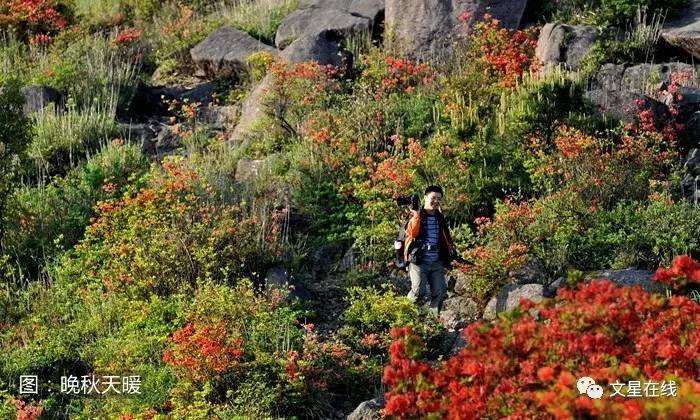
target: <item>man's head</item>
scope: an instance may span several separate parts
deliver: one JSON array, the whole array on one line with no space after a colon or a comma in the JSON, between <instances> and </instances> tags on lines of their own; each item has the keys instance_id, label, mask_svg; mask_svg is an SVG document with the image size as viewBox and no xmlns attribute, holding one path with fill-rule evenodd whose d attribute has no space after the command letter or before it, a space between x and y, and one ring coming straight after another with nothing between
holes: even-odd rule
<instances>
[{"instance_id":1,"label":"man's head","mask_svg":"<svg viewBox=\"0 0 700 420\"><path fill-rule=\"evenodd\" d=\"M436 185L431 185L426 188L425 191L424 209L432 212L433 211L439 210L442 200L443 196L443 191L441 187Z\"/></svg>"}]
</instances>

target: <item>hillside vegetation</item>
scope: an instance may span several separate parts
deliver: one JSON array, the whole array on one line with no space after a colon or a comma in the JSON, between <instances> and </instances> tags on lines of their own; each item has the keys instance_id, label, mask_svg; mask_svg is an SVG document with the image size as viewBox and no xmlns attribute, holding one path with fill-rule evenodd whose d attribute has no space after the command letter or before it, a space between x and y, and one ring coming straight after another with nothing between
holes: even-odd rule
<instances>
[{"instance_id":1,"label":"hillside vegetation","mask_svg":"<svg viewBox=\"0 0 700 420\"><path fill-rule=\"evenodd\" d=\"M700 418L700 78L692 61L700 52L671 24L678 17L700 17L697 1L508 1L508 11L480 0L473 10L445 7L430 35L415 20L437 18L411 1L239 0L8 0L0 8L0 419L158 419L369 418ZM449 296L439 317L405 297L410 285L406 271L392 268L394 237L410 211L395 201L435 183L445 188L443 210L461 256L468 261L448 271ZM678 385L673 396L612 397L612 384L633 382ZM607 390L601 400L577 392L576 380L588 375ZM38 376L38 393L19 393L22 375ZM121 381L138 377L138 393ZM121 378L114 390L104 388L109 377ZM102 379L96 390L84 385L87 378ZM74 392L66 391L67 378L77 381Z\"/></svg>"}]
</instances>

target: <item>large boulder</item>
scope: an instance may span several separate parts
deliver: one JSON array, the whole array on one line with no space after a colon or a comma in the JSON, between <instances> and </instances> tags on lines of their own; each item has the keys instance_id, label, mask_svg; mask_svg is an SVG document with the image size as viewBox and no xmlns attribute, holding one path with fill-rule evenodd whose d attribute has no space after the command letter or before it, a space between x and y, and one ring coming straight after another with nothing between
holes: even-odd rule
<instances>
[{"instance_id":1,"label":"large boulder","mask_svg":"<svg viewBox=\"0 0 700 420\"><path fill-rule=\"evenodd\" d=\"M449 329L455 330L464 328L468 324L477 320L479 316L479 308L477 303L466 297L460 296L456 296L445 300L442 306L442 310L440 313L440 318L443 324Z\"/></svg>"},{"instance_id":2,"label":"large boulder","mask_svg":"<svg viewBox=\"0 0 700 420\"><path fill-rule=\"evenodd\" d=\"M547 272L541 260L537 257L533 256L529 256L525 263L521 266L509 272L509 277L517 284L544 283L547 278Z\"/></svg>"},{"instance_id":3,"label":"large boulder","mask_svg":"<svg viewBox=\"0 0 700 420\"><path fill-rule=\"evenodd\" d=\"M21 88L21 92L24 97L23 111L25 115L40 111L50 104L53 104L57 111L60 111L63 107L64 98L62 94L57 90L49 86L43 85L28 85Z\"/></svg>"},{"instance_id":4,"label":"large boulder","mask_svg":"<svg viewBox=\"0 0 700 420\"><path fill-rule=\"evenodd\" d=\"M453 43L465 34L465 23L470 24L483 18L484 14L488 13L498 19L503 27L510 29L519 28L528 0L386 0L385 19L385 25L389 34L386 38L391 45L411 55L415 58L425 60L437 60L451 53ZM470 18L466 23L459 18L465 16L465 12L469 14Z\"/></svg>"},{"instance_id":5,"label":"large boulder","mask_svg":"<svg viewBox=\"0 0 700 420\"><path fill-rule=\"evenodd\" d=\"M259 41L242 31L229 27L222 27L209 34L203 41L190 50L191 57L197 67L200 74L211 78L241 72L247 68L246 59L253 53L264 51L276 54L276 49Z\"/></svg>"},{"instance_id":6,"label":"large boulder","mask_svg":"<svg viewBox=\"0 0 700 420\"><path fill-rule=\"evenodd\" d=\"M337 38L330 31L323 31L312 35L304 35L297 39L279 54L284 59L291 63L299 63L309 61L314 61L323 65L332 65L337 67L350 68L352 59L349 55L341 51L339 47Z\"/></svg>"},{"instance_id":7,"label":"large boulder","mask_svg":"<svg viewBox=\"0 0 700 420\"><path fill-rule=\"evenodd\" d=\"M541 30L537 45L535 54L545 68L562 64L569 70L578 70L582 64L582 60L591 49L598 36L598 32L596 28L592 26L580 25L571 25L552 23L548 23Z\"/></svg>"},{"instance_id":8,"label":"large boulder","mask_svg":"<svg viewBox=\"0 0 700 420\"><path fill-rule=\"evenodd\" d=\"M464 33L464 27L459 18L466 12L475 14L477 7L477 0L386 0L385 19L385 25L388 35L384 37L388 44L419 59L435 60L449 53L454 42L458 38Z\"/></svg>"},{"instance_id":9,"label":"large boulder","mask_svg":"<svg viewBox=\"0 0 700 420\"><path fill-rule=\"evenodd\" d=\"M340 37L345 37L352 34L367 33L370 29L370 20L366 17L354 15L342 9L326 8L307 8L297 10L289 14L282 22L277 31L275 39L275 43L277 47L283 49L300 37L304 35L316 35L322 32L326 31Z\"/></svg>"},{"instance_id":10,"label":"large boulder","mask_svg":"<svg viewBox=\"0 0 700 420\"><path fill-rule=\"evenodd\" d=\"M313 273L316 278L324 277L327 274L331 272L342 259L345 252L345 246L340 243L330 243L322 245L318 248L316 250L313 256Z\"/></svg>"},{"instance_id":11,"label":"large boulder","mask_svg":"<svg viewBox=\"0 0 700 420\"><path fill-rule=\"evenodd\" d=\"M499 291L498 295L494 297L488 302L483 314L483 318L487 320L492 320L496 319L497 313L512 310L519 306L520 300L524 298L537 303L541 302L543 299L544 286L541 284L528 284L524 285L508 285L504 287Z\"/></svg>"},{"instance_id":12,"label":"large boulder","mask_svg":"<svg viewBox=\"0 0 700 420\"><path fill-rule=\"evenodd\" d=\"M662 38L671 45L684 49L695 57L700 59L700 0L690 0L682 12L678 13L677 18L669 19L665 24L661 34Z\"/></svg>"},{"instance_id":13,"label":"large boulder","mask_svg":"<svg viewBox=\"0 0 700 420\"><path fill-rule=\"evenodd\" d=\"M634 65L614 64L609 63L602 66L592 78L591 85L592 89L600 89L609 91L620 90L627 90L642 94L649 92L668 85L671 81L673 74L681 75L686 74L692 77L684 78L680 78L681 85L691 87L697 84L697 80L692 76L698 73L694 65L678 62L669 62L671 63L651 64L638 64Z\"/></svg>"},{"instance_id":14,"label":"large boulder","mask_svg":"<svg viewBox=\"0 0 700 420\"><path fill-rule=\"evenodd\" d=\"M299 3L301 8L332 9L337 9L345 11L353 15L364 17L370 20L370 24L375 24L381 19L384 11L384 0L303 0Z\"/></svg>"},{"instance_id":15,"label":"large boulder","mask_svg":"<svg viewBox=\"0 0 700 420\"><path fill-rule=\"evenodd\" d=\"M476 19L481 19L485 13L489 13L499 20L502 27L509 29L517 29L520 27L528 2L527 0L480 0L477 12Z\"/></svg>"},{"instance_id":16,"label":"large boulder","mask_svg":"<svg viewBox=\"0 0 700 420\"><path fill-rule=\"evenodd\" d=\"M647 270L630 268L619 270L605 270L592 273L585 276L584 281L591 281L597 279L608 279L620 286L631 287L640 286L648 292L664 293L669 288L665 285L657 282L653 280L654 272Z\"/></svg>"},{"instance_id":17,"label":"large boulder","mask_svg":"<svg viewBox=\"0 0 700 420\"><path fill-rule=\"evenodd\" d=\"M383 408L385 403L383 398L375 398L375 399L363 402L347 417L347 420L378 420L382 418L381 411Z\"/></svg>"}]
</instances>

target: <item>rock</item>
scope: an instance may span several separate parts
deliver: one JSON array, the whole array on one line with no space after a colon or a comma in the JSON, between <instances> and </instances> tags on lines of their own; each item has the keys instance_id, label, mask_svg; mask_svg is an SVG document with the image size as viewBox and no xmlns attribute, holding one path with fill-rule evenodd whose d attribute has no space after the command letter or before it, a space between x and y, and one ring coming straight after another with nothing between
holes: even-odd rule
<instances>
[{"instance_id":1,"label":"rock","mask_svg":"<svg viewBox=\"0 0 700 420\"><path fill-rule=\"evenodd\" d=\"M690 150L686 158L686 162L684 164L685 174L681 182L681 186L683 195L696 205L700 205L700 149L695 148Z\"/></svg>"},{"instance_id":2,"label":"rock","mask_svg":"<svg viewBox=\"0 0 700 420\"><path fill-rule=\"evenodd\" d=\"M385 403L382 397L366 401L361 403L347 418L347 420L378 420L382 418L381 411L383 408Z\"/></svg>"},{"instance_id":3,"label":"rock","mask_svg":"<svg viewBox=\"0 0 700 420\"><path fill-rule=\"evenodd\" d=\"M370 28L370 20L365 17L353 15L344 10L338 9L314 8L298 9L286 16L278 28L275 39L275 45L281 49L285 48L298 38L304 35L314 35L327 31L339 37L346 37L352 34L356 34L369 32Z\"/></svg>"},{"instance_id":4,"label":"rock","mask_svg":"<svg viewBox=\"0 0 700 420\"><path fill-rule=\"evenodd\" d=\"M494 297L488 302L483 314L483 318L487 320L495 320L498 312L510 311L516 308L519 304L521 298L529 299L536 303L541 302L543 298L544 286L541 284L527 284L525 285L507 285L501 289L498 295Z\"/></svg>"},{"instance_id":5,"label":"rock","mask_svg":"<svg viewBox=\"0 0 700 420\"><path fill-rule=\"evenodd\" d=\"M468 343L464 334L464 329L457 330L457 335L448 355L449 356L453 356L460 352L464 348L466 347Z\"/></svg>"},{"instance_id":6,"label":"rock","mask_svg":"<svg viewBox=\"0 0 700 420\"><path fill-rule=\"evenodd\" d=\"M468 324L477 320L479 315L479 309L477 303L467 297L459 296L446 299L443 303L442 310L440 313L440 319L447 328L455 330L464 328Z\"/></svg>"},{"instance_id":7,"label":"rock","mask_svg":"<svg viewBox=\"0 0 700 420\"><path fill-rule=\"evenodd\" d=\"M313 258L313 268L314 276L323 276L331 272L342 257L345 251L345 247L339 243L330 243L320 246L315 252Z\"/></svg>"},{"instance_id":8,"label":"rock","mask_svg":"<svg viewBox=\"0 0 700 420\"><path fill-rule=\"evenodd\" d=\"M217 129L223 129L231 125L234 120L236 111L234 106L206 106L200 108L197 113L197 123L205 124Z\"/></svg>"},{"instance_id":9,"label":"rock","mask_svg":"<svg viewBox=\"0 0 700 420\"><path fill-rule=\"evenodd\" d=\"M145 153L150 154L156 154L155 146L156 138L165 125L161 122L155 119L153 119L145 123L119 123L119 131L122 137L126 139L129 142L139 144Z\"/></svg>"},{"instance_id":10,"label":"rock","mask_svg":"<svg viewBox=\"0 0 700 420\"><path fill-rule=\"evenodd\" d=\"M544 297L551 298L555 297L558 289L567 285L566 279L563 277L559 277L558 279L546 286L543 295Z\"/></svg>"},{"instance_id":11,"label":"rock","mask_svg":"<svg viewBox=\"0 0 700 420\"><path fill-rule=\"evenodd\" d=\"M464 35L464 24L458 19L463 13L468 12L475 16L477 8L477 0L386 0L385 17L385 26L388 33L385 37L386 42L389 46L410 54L413 58L421 60L438 60L445 55L449 55L454 41Z\"/></svg>"},{"instance_id":12,"label":"rock","mask_svg":"<svg viewBox=\"0 0 700 420\"><path fill-rule=\"evenodd\" d=\"M696 176L700 176L700 149L696 148L690 150L687 156L684 164L684 168L686 172L692 175Z\"/></svg>"},{"instance_id":13,"label":"rock","mask_svg":"<svg viewBox=\"0 0 700 420\"><path fill-rule=\"evenodd\" d=\"M592 26L580 25L569 25L552 23L548 23L541 30L537 45L535 54L545 68L562 64L569 70L579 70L582 60L590 50L598 37L598 32L596 28Z\"/></svg>"},{"instance_id":14,"label":"rock","mask_svg":"<svg viewBox=\"0 0 700 420\"><path fill-rule=\"evenodd\" d=\"M601 66L592 79L591 88L592 90L597 89L608 91L616 91L622 89L622 82L625 69L625 64L614 64L608 63Z\"/></svg>"},{"instance_id":15,"label":"rock","mask_svg":"<svg viewBox=\"0 0 700 420\"><path fill-rule=\"evenodd\" d=\"M477 12L477 19L481 19L485 13L489 13L499 20L502 27L509 29L519 29L528 1L526 0L481 0Z\"/></svg>"},{"instance_id":16,"label":"rock","mask_svg":"<svg viewBox=\"0 0 700 420\"><path fill-rule=\"evenodd\" d=\"M181 138L177 132L170 126L163 126L156 137L153 144L153 154L156 155L159 160L164 156L174 153L181 145Z\"/></svg>"},{"instance_id":17,"label":"rock","mask_svg":"<svg viewBox=\"0 0 700 420\"><path fill-rule=\"evenodd\" d=\"M229 140L236 145L245 142L246 138L253 128L257 120L265 114L265 110L262 104L262 99L273 83L273 74L267 74L246 98L241 106L240 114L237 125L229 136Z\"/></svg>"},{"instance_id":18,"label":"rock","mask_svg":"<svg viewBox=\"0 0 700 420\"><path fill-rule=\"evenodd\" d=\"M509 275L514 280L516 284L543 283L547 277L547 272L542 262L538 257L530 256L524 265L510 272Z\"/></svg>"},{"instance_id":19,"label":"rock","mask_svg":"<svg viewBox=\"0 0 700 420\"><path fill-rule=\"evenodd\" d=\"M40 111L50 104L54 105L56 111L61 112L64 107L64 99L62 94L58 90L46 85L28 85L21 88L21 92L24 97L23 111L25 115Z\"/></svg>"},{"instance_id":20,"label":"rock","mask_svg":"<svg viewBox=\"0 0 700 420\"><path fill-rule=\"evenodd\" d=\"M700 0L690 0L683 10L678 15L678 17L668 20L664 25L661 36L665 41L672 45L683 49L697 58L700 58Z\"/></svg>"},{"instance_id":21,"label":"rock","mask_svg":"<svg viewBox=\"0 0 700 420\"><path fill-rule=\"evenodd\" d=\"M281 57L292 63L299 63L309 61L314 61L322 65L332 65L338 67L342 67L349 69L352 65L350 56L341 52L336 41L330 32L325 31L316 34L304 35L294 41L281 53Z\"/></svg>"},{"instance_id":22,"label":"rock","mask_svg":"<svg viewBox=\"0 0 700 420\"><path fill-rule=\"evenodd\" d=\"M252 54L261 51L265 51L275 54L276 49L259 41L242 31L229 27L222 27L209 34L203 41L190 50L190 54L200 73L210 78L238 73L244 71L247 67L246 59Z\"/></svg>"},{"instance_id":23,"label":"rock","mask_svg":"<svg viewBox=\"0 0 700 420\"><path fill-rule=\"evenodd\" d=\"M268 287L272 287L283 288L289 285L290 278L288 270L283 267L279 266L275 266L268 269L265 278L265 282Z\"/></svg>"},{"instance_id":24,"label":"rock","mask_svg":"<svg viewBox=\"0 0 700 420\"><path fill-rule=\"evenodd\" d=\"M656 120L659 120L668 115L668 108L662 103L642 94L624 90L610 91L598 89L586 93L586 97L595 105L601 113L608 115L625 122L633 122L638 114L638 109L652 109Z\"/></svg>"},{"instance_id":25,"label":"rock","mask_svg":"<svg viewBox=\"0 0 700 420\"><path fill-rule=\"evenodd\" d=\"M374 25L381 20L384 9L384 0L303 0L299 3L301 8L333 9L337 9L345 11L353 15L364 17L370 20L370 25Z\"/></svg>"},{"instance_id":26,"label":"rock","mask_svg":"<svg viewBox=\"0 0 700 420\"><path fill-rule=\"evenodd\" d=\"M620 270L609 270L601 271L589 274L584 277L584 281L589 281L602 278L611 280L611 281L620 286L632 287L638 285L648 292L666 293L665 291L668 287L661 283L655 282L653 279L654 272L648 270L644 270L631 268Z\"/></svg>"},{"instance_id":27,"label":"rock","mask_svg":"<svg viewBox=\"0 0 700 420\"><path fill-rule=\"evenodd\" d=\"M260 170L264 163L264 160L257 160L242 158L237 162L235 174L235 180L238 182L244 182L252 177L257 176Z\"/></svg>"}]
</instances>

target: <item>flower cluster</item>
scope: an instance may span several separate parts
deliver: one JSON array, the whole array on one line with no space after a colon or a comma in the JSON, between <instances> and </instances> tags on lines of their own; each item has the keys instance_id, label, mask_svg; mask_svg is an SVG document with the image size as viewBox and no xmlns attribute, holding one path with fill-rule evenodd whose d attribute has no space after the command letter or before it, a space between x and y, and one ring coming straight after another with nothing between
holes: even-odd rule
<instances>
[{"instance_id":1,"label":"flower cluster","mask_svg":"<svg viewBox=\"0 0 700 420\"><path fill-rule=\"evenodd\" d=\"M68 23L67 19L60 13L54 0L9 0L0 6L0 28L5 27L9 27L17 31L22 35L35 35L42 34L46 35L57 32L65 28ZM40 38L36 40L46 41L46 38Z\"/></svg>"},{"instance_id":2,"label":"flower cluster","mask_svg":"<svg viewBox=\"0 0 700 420\"><path fill-rule=\"evenodd\" d=\"M29 404L21 400L15 399L11 401L15 407L16 411L16 420L37 420L43 415L44 407L40 404L33 403Z\"/></svg>"},{"instance_id":3,"label":"flower cluster","mask_svg":"<svg viewBox=\"0 0 700 420\"><path fill-rule=\"evenodd\" d=\"M113 42L116 46L129 46L133 44L141 39L143 34L143 29L130 27L122 30L118 32Z\"/></svg>"},{"instance_id":4,"label":"flower cluster","mask_svg":"<svg viewBox=\"0 0 700 420\"><path fill-rule=\"evenodd\" d=\"M656 272L654 277L656 281L666 284L671 285L674 290L683 290L685 286L694 283L700 285L700 264L687 255L681 255L674 259L670 268L659 268Z\"/></svg>"},{"instance_id":5,"label":"flower cluster","mask_svg":"<svg viewBox=\"0 0 700 420\"><path fill-rule=\"evenodd\" d=\"M236 365L243 353L243 338L230 338L224 323L219 323L212 325L202 325L191 323L173 334L171 341L173 345L171 350L167 350L163 356L163 360L175 368L185 376L196 382L202 382Z\"/></svg>"},{"instance_id":6,"label":"flower cluster","mask_svg":"<svg viewBox=\"0 0 700 420\"><path fill-rule=\"evenodd\" d=\"M468 347L436 368L421 362L414 352L417 338L408 331L396 332L397 339L392 345L390 364L386 367L384 379L391 389L387 396L386 414L402 418L424 417L457 418L550 418L609 417L640 418L644 415L655 417L680 418L700 408L700 385L697 381L700 332L695 326L700 322L700 305L685 297L666 298L647 293L640 288L621 288L606 280L596 280L571 289L560 289L556 298L548 299L537 305L527 300L521 300L521 308L489 325L481 322L469 325L465 332ZM659 399L627 400L619 396L596 401L578 393L575 378L589 376L605 388L616 381L641 380L674 380L680 383L677 398L663 401ZM533 317L531 309L538 313Z\"/></svg>"},{"instance_id":7,"label":"flower cluster","mask_svg":"<svg viewBox=\"0 0 700 420\"><path fill-rule=\"evenodd\" d=\"M518 79L528 70L536 70L538 66L537 60L533 57L537 41L536 34L531 31L510 31L500 26L500 21L488 13L483 16L483 21L479 22L474 25L471 41L475 42L483 55L483 59L487 65L488 71L496 75L501 81L502 86L510 88L515 87ZM470 20L467 15L466 20Z\"/></svg>"}]
</instances>

